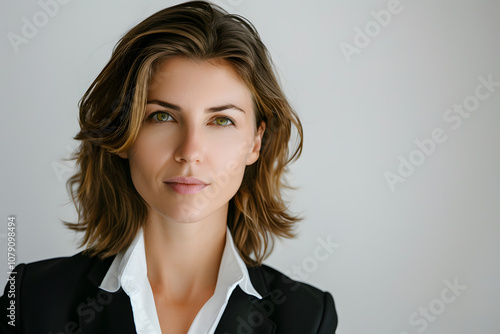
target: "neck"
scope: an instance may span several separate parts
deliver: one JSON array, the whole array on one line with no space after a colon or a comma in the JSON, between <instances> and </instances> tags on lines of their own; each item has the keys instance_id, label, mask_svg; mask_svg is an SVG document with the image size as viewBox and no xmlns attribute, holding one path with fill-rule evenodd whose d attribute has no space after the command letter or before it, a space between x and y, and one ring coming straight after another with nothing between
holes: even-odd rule
<instances>
[{"instance_id":1,"label":"neck","mask_svg":"<svg viewBox=\"0 0 500 334\"><path fill-rule=\"evenodd\" d=\"M200 294L212 295L215 289L220 264L225 245L227 210L223 212L195 223L181 223L168 221L158 214L150 213L144 228L144 236L148 275L150 283L154 292L173 300L187 300Z\"/></svg>"}]
</instances>

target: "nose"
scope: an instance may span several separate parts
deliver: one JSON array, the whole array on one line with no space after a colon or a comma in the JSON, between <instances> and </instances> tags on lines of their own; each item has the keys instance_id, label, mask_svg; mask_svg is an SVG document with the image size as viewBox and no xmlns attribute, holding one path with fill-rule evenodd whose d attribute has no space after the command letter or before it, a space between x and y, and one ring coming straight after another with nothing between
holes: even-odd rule
<instances>
[{"instance_id":1,"label":"nose","mask_svg":"<svg viewBox=\"0 0 500 334\"><path fill-rule=\"evenodd\" d=\"M174 157L175 161L182 163L201 163L203 154L202 139L201 131L193 126L184 125L182 130L180 134L179 143L175 152Z\"/></svg>"}]
</instances>

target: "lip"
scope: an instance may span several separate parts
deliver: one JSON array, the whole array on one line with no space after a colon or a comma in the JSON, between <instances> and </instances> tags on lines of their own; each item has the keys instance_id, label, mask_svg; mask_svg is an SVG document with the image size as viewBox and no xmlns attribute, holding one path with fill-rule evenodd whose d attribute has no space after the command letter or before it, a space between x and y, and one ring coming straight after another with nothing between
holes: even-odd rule
<instances>
[{"instance_id":1,"label":"lip","mask_svg":"<svg viewBox=\"0 0 500 334\"><path fill-rule=\"evenodd\" d=\"M199 192L205 188L208 184L194 177L189 177L180 176L171 178L164 181L164 183L168 185L172 190L179 194L186 195L195 194Z\"/></svg>"}]
</instances>

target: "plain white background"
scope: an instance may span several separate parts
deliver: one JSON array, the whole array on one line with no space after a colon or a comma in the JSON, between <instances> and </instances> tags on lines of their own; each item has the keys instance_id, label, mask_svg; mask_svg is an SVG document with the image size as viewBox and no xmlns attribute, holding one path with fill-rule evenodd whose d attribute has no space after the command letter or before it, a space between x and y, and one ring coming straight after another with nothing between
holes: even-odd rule
<instances>
[{"instance_id":1,"label":"plain white background","mask_svg":"<svg viewBox=\"0 0 500 334\"><path fill-rule=\"evenodd\" d=\"M385 1L221 0L217 3L253 22L271 52L287 95L303 121L305 136L304 156L292 166L289 179L298 189L290 194L290 209L305 216L297 239L280 242L266 263L334 294L340 321L338 334L376 333L499 333L500 231L500 86L478 88L482 101L474 97L481 78L500 83L499 1L402 1L395 9ZM65 183L73 171L71 163L64 161L78 144L72 138L77 132L77 102L110 57L112 48L123 33L146 17L180 1L68 1L46 15L39 1L1 1L0 21L1 69L0 103L1 167L0 266L6 269L6 239L8 215L17 216L17 263L77 253L77 236L65 228L60 220L76 220L75 212L68 200ZM453 106L466 103L472 113L454 114ZM388 172L396 174L403 173L392 188L385 177ZM442 132L440 143L428 144L435 130ZM342 50L348 44L357 49L347 58ZM379 13L389 7L395 11L390 18ZM26 29L27 21L38 24L37 31ZM401 167L402 160L413 161L416 167ZM427 142L427 155L415 142ZM16 45L11 41L14 35L26 39ZM375 22L376 12L384 25ZM368 37L359 37L367 28ZM449 284L459 286L451 291Z\"/></svg>"}]
</instances>

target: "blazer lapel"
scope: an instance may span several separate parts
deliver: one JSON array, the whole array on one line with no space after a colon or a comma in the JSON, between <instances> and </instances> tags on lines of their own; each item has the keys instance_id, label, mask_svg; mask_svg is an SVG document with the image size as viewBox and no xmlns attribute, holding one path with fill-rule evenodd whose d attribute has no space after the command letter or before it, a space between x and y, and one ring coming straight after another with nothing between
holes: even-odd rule
<instances>
[{"instance_id":1,"label":"blazer lapel","mask_svg":"<svg viewBox=\"0 0 500 334\"><path fill-rule=\"evenodd\" d=\"M128 295L121 289L114 293L107 292L98 288L111 264L114 257L101 261L97 261L92 269L89 273L88 277L95 288L94 292L82 303L78 306L77 311L79 315L79 324L82 334L116 333L125 334L136 334L131 305Z\"/></svg>"},{"instance_id":2,"label":"blazer lapel","mask_svg":"<svg viewBox=\"0 0 500 334\"><path fill-rule=\"evenodd\" d=\"M269 312L265 312L269 309L265 304L270 302L267 300L271 292L268 287L261 267L250 267L248 269L253 286L263 298L262 300L243 292L239 286L234 289L231 295L222 317L214 334L250 333L255 334L270 334L275 333L276 327L275 323L269 319Z\"/></svg>"}]
</instances>

